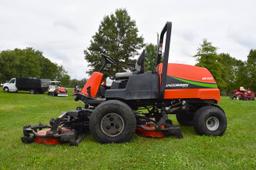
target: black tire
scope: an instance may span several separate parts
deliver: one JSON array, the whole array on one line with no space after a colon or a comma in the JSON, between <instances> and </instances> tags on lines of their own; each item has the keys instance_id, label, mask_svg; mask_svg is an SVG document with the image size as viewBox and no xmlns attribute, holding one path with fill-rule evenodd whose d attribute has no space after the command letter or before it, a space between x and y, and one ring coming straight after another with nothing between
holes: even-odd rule
<instances>
[{"instance_id":1,"label":"black tire","mask_svg":"<svg viewBox=\"0 0 256 170\"><path fill-rule=\"evenodd\" d=\"M224 111L216 106L203 106L197 110L194 116L194 126L195 130L198 134L203 135L219 136L223 135L227 127L227 120Z\"/></svg>"},{"instance_id":2,"label":"black tire","mask_svg":"<svg viewBox=\"0 0 256 170\"><path fill-rule=\"evenodd\" d=\"M118 143L125 142L130 141L135 132L136 126L136 120L135 115L130 107L126 104L120 101L116 100L111 100L104 102L97 106L90 117L89 125L90 131L93 136L98 142L103 143ZM115 132L110 132L113 131Z\"/></svg>"},{"instance_id":3,"label":"black tire","mask_svg":"<svg viewBox=\"0 0 256 170\"><path fill-rule=\"evenodd\" d=\"M5 92L9 92L9 88L8 87L4 87L3 89Z\"/></svg>"},{"instance_id":4,"label":"black tire","mask_svg":"<svg viewBox=\"0 0 256 170\"><path fill-rule=\"evenodd\" d=\"M191 112L191 113L187 111L180 111L176 113L176 118L180 125L190 126L194 125L193 124L194 113Z\"/></svg>"}]
</instances>

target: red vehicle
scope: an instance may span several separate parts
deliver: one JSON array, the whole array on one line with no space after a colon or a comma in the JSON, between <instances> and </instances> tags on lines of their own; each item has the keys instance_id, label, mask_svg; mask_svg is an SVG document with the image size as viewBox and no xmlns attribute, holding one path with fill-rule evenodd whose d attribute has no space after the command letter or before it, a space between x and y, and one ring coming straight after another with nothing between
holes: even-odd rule
<instances>
[{"instance_id":1,"label":"red vehicle","mask_svg":"<svg viewBox=\"0 0 256 170\"><path fill-rule=\"evenodd\" d=\"M49 87L48 91L48 95L57 96L68 96L67 89L65 87L61 86L60 81L51 81Z\"/></svg>"},{"instance_id":2,"label":"red vehicle","mask_svg":"<svg viewBox=\"0 0 256 170\"><path fill-rule=\"evenodd\" d=\"M246 89L245 89L242 87L238 88L240 89L236 89L233 91L232 98L232 99L239 100L255 100L255 93L253 91Z\"/></svg>"}]
</instances>

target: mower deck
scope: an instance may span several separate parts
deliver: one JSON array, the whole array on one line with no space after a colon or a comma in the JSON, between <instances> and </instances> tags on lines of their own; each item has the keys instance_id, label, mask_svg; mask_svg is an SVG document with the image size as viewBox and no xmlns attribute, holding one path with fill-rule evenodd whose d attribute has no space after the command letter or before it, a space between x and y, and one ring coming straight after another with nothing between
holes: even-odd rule
<instances>
[{"instance_id":1,"label":"mower deck","mask_svg":"<svg viewBox=\"0 0 256 170\"><path fill-rule=\"evenodd\" d=\"M58 130L59 131L55 132L51 129L53 128L46 125L40 125L36 126L26 126L23 128L23 132L24 136L21 139L23 143L30 143L34 142L40 144L54 145L64 143L68 143L71 145L76 145L82 140L81 135L82 134L77 134L77 132L73 129L62 127L63 128L58 128Z\"/></svg>"},{"instance_id":2,"label":"mower deck","mask_svg":"<svg viewBox=\"0 0 256 170\"><path fill-rule=\"evenodd\" d=\"M22 142L28 144L34 142L40 144L53 145L67 143L70 145L77 145L84 139L85 135L89 128L89 124L90 110L78 108L78 110L64 113L58 118L50 120L50 125L43 125L41 124L33 126L29 125L23 127L23 137L21 137ZM171 122L171 120L166 120L164 124L158 125L152 118L147 115L143 116L137 116L137 124L136 133L141 136L155 138L162 138L168 136L174 136L177 138L181 138L183 137L179 126L174 126Z\"/></svg>"}]
</instances>

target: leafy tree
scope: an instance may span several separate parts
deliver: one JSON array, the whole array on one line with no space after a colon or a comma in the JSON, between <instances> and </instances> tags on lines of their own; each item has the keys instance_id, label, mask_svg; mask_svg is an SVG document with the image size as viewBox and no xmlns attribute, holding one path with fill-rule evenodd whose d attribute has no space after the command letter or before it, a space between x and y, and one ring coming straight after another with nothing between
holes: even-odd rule
<instances>
[{"instance_id":1,"label":"leafy tree","mask_svg":"<svg viewBox=\"0 0 256 170\"><path fill-rule=\"evenodd\" d=\"M152 44L148 44L147 46L146 44L145 53L146 51L145 66L145 70L147 71L151 71L155 69L156 58L157 54L157 46Z\"/></svg>"},{"instance_id":2,"label":"leafy tree","mask_svg":"<svg viewBox=\"0 0 256 170\"><path fill-rule=\"evenodd\" d=\"M225 89L221 89L227 93L225 94L230 94L230 93L232 90L241 86L243 86L241 83L245 81L241 79L247 76L245 75L243 71L241 74L242 69L244 69L244 62L243 62L232 57L228 54L226 53L222 53L218 55L218 61L221 65L222 69L221 77L223 81L224 81L226 85ZM242 75L239 75L240 74Z\"/></svg>"},{"instance_id":3,"label":"leafy tree","mask_svg":"<svg viewBox=\"0 0 256 170\"><path fill-rule=\"evenodd\" d=\"M247 85L249 84L248 81L248 74L247 63L245 62L240 62L238 63L237 64L236 80L236 82L235 80L234 87L233 89L238 88L241 86L248 88L251 88Z\"/></svg>"},{"instance_id":4,"label":"leafy tree","mask_svg":"<svg viewBox=\"0 0 256 170\"><path fill-rule=\"evenodd\" d=\"M66 74L64 74L60 79L62 85L65 86L70 86L70 76Z\"/></svg>"},{"instance_id":5,"label":"leafy tree","mask_svg":"<svg viewBox=\"0 0 256 170\"><path fill-rule=\"evenodd\" d=\"M249 55L247 57L247 72L248 76L247 79L248 87L249 87L254 90L256 91L256 50L254 49L255 50L250 50Z\"/></svg>"},{"instance_id":6,"label":"leafy tree","mask_svg":"<svg viewBox=\"0 0 256 170\"><path fill-rule=\"evenodd\" d=\"M42 57L40 61L39 59L40 67L40 76L41 78L56 79L58 76L59 75L63 73L64 71L65 70L61 70L59 69L63 67L61 66L59 66L53 63L48 59L44 57Z\"/></svg>"},{"instance_id":7,"label":"leafy tree","mask_svg":"<svg viewBox=\"0 0 256 170\"><path fill-rule=\"evenodd\" d=\"M85 58L88 62L91 69L87 72L91 73L95 70L99 70L102 64L102 58L101 53L104 53L113 58L116 63L109 69L104 71L106 76L113 75L117 72L123 71L126 69L132 69L134 66L135 60L131 58L137 53L137 50L143 47L143 38L138 35L138 30L135 21L130 17L125 9L117 9L114 14L109 15L104 17L104 18L100 25L98 30L92 38L90 46L84 51L85 55Z\"/></svg>"}]
</instances>

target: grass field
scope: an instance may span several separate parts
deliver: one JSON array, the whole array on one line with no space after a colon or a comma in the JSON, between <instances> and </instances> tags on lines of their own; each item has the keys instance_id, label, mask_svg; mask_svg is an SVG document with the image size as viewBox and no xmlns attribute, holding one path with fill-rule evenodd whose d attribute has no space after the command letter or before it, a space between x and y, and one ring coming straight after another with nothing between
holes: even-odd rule
<instances>
[{"instance_id":1,"label":"grass field","mask_svg":"<svg viewBox=\"0 0 256 170\"><path fill-rule=\"evenodd\" d=\"M85 140L81 142L78 147L71 147L67 145L50 146L34 144L27 145L20 142L20 138L22 135L22 127L27 124L48 123L50 118L58 116L61 112L71 110L78 106L82 106L82 103L74 102L72 96L62 98L47 96L46 94L38 95L33 95L26 93L5 93L0 90L0 169L247 169L256 169L256 127L255 123L256 115L256 102L232 101L228 98L224 97L220 104L226 112L228 120L228 127L224 136L220 137L197 136L192 127L182 127L184 139L176 139L171 137L162 139L152 139L135 136L131 142L123 144L100 144L94 141L92 137L88 134ZM177 123L175 118L173 118L175 123Z\"/></svg>"}]
</instances>

